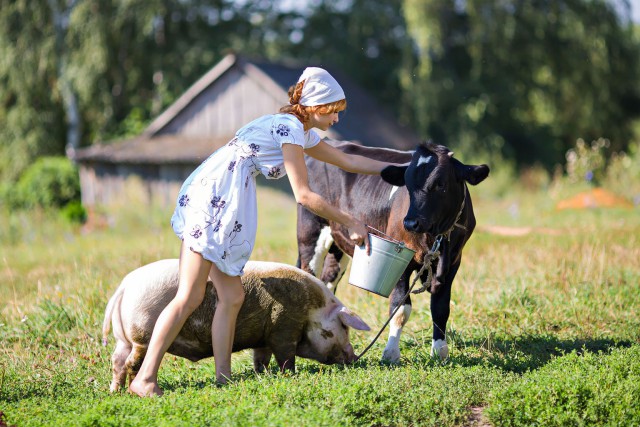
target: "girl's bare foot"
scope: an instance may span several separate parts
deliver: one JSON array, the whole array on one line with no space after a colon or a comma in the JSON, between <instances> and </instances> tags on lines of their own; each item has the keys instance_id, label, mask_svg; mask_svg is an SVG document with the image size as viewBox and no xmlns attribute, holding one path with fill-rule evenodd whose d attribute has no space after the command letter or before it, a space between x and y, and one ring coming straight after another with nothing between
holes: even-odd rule
<instances>
[{"instance_id":1,"label":"girl's bare foot","mask_svg":"<svg viewBox=\"0 0 640 427\"><path fill-rule=\"evenodd\" d=\"M129 392L133 394L137 395L141 397L158 397L163 395L163 392L158 385L154 382L146 382L142 380L133 380L129 386Z\"/></svg>"}]
</instances>

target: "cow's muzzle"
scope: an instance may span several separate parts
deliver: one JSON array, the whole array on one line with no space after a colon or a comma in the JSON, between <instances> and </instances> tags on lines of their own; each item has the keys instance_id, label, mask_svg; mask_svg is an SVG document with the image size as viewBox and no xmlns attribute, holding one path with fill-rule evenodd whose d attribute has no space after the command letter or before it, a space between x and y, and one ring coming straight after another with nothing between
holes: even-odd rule
<instances>
[{"instance_id":1,"label":"cow's muzzle","mask_svg":"<svg viewBox=\"0 0 640 427\"><path fill-rule=\"evenodd\" d=\"M422 233L424 232L424 228L419 220L415 219L413 219L405 218L403 222L404 227L407 231L415 233Z\"/></svg>"}]
</instances>

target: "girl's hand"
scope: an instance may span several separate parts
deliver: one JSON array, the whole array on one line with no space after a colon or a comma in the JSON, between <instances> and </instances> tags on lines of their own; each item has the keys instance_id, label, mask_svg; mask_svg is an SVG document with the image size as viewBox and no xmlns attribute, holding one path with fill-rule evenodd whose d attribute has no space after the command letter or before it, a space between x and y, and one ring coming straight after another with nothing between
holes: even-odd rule
<instances>
[{"instance_id":1,"label":"girl's hand","mask_svg":"<svg viewBox=\"0 0 640 427\"><path fill-rule=\"evenodd\" d=\"M368 231L365 224L363 222L354 219L354 220L350 226L348 226L348 230L350 239L358 246L362 246L364 244L366 252L368 256L371 254L371 246Z\"/></svg>"}]
</instances>

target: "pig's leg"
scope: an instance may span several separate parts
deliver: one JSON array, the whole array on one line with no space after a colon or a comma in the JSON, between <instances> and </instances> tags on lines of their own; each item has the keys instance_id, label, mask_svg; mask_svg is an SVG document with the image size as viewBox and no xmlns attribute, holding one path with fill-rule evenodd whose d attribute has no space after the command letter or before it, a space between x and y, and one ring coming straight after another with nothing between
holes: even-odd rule
<instances>
[{"instance_id":1,"label":"pig's leg","mask_svg":"<svg viewBox=\"0 0 640 427\"><path fill-rule=\"evenodd\" d=\"M134 343L132 350L126 360L125 365L125 369L129 377L129 386L133 380L136 376L141 366L147 351L147 346L140 345Z\"/></svg>"},{"instance_id":2,"label":"pig's leg","mask_svg":"<svg viewBox=\"0 0 640 427\"><path fill-rule=\"evenodd\" d=\"M278 338L277 336L273 336L272 339L274 343L272 346L274 356L279 367L282 372L287 371L295 372L295 359L297 340L291 338L291 336Z\"/></svg>"},{"instance_id":3,"label":"pig's leg","mask_svg":"<svg viewBox=\"0 0 640 427\"><path fill-rule=\"evenodd\" d=\"M253 350L253 356L254 368L255 372L260 373L264 372L268 367L272 354L271 348L266 347L264 348L257 348Z\"/></svg>"},{"instance_id":4,"label":"pig's leg","mask_svg":"<svg viewBox=\"0 0 640 427\"><path fill-rule=\"evenodd\" d=\"M283 372L288 371L295 372L295 352L290 355L275 354L276 361L282 373Z\"/></svg>"},{"instance_id":5,"label":"pig's leg","mask_svg":"<svg viewBox=\"0 0 640 427\"><path fill-rule=\"evenodd\" d=\"M130 344L124 341L118 340L116 347L112 356L113 376L112 382L110 386L110 392L115 392L125 385L127 373L125 367L125 363L127 358L131 352L132 349Z\"/></svg>"}]
</instances>

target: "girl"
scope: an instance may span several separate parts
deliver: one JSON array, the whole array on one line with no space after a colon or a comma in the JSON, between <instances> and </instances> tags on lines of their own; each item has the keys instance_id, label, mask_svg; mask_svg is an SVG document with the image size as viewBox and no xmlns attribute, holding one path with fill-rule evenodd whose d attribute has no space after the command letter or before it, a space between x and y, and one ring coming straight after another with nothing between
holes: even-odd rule
<instances>
[{"instance_id":1,"label":"girl","mask_svg":"<svg viewBox=\"0 0 640 427\"><path fill-rule=\"evenodd\" d=\"M279 114L260 117L241 128L227 145L217 150L186 179L179 193L176 208L171 221L175 232L182 241L178 293L158 318L142 365L129 390L140 396L162 395L157 382L157 374L164 354L179 332L187 318L202 302L208 278L213 282L218 298L212 326L212 338L217 382L226 383L231 375L231 354L237 315L245 297L240 277L253 249L257 227L256 186L255 177L260 173L273 180L288 175L296 201L315 214L347 226L351 237L357 245L365 244L368 253L370 249L367 231L362 221L331 205L309 188L304 153L353 173L378 174L389 164L359 156L345 154L321 140L311 128L326 129L338 122L338 113L346 109L345 95L337 81L324 69L309 66L301 75L296 85L289 89L289 105L282 107Z\"/></svg>"}]
</instances>

